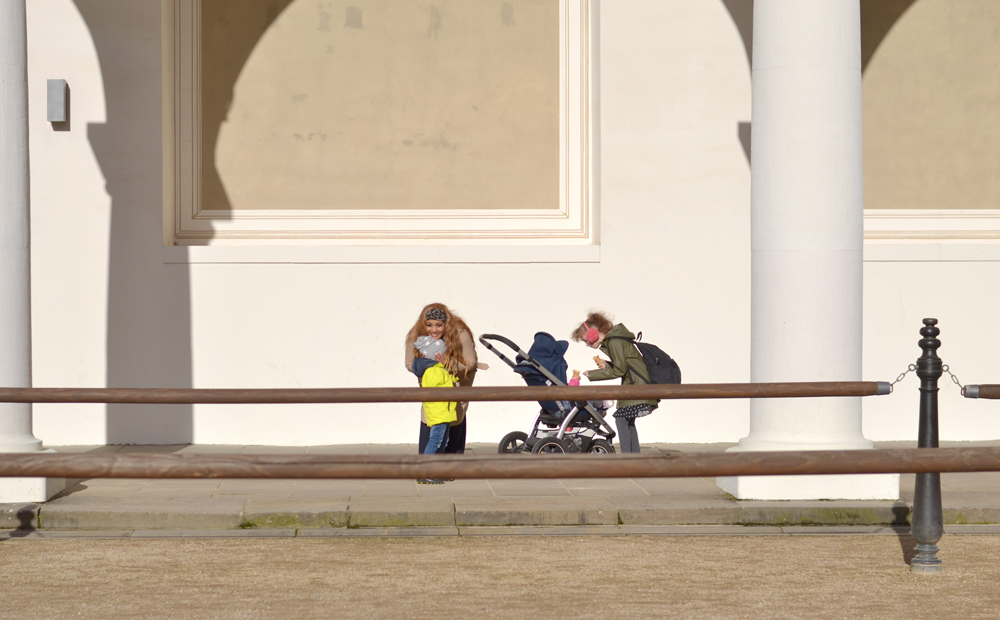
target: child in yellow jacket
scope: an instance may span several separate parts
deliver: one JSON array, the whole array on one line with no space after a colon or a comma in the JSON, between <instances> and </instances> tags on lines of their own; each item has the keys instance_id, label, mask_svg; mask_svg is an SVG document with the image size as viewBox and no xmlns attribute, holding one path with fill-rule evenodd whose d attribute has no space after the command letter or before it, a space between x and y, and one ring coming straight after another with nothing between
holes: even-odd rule
<instances>
[{"instance_id":1,"label":"child in yellow jacket","mask_svg":"<svg viewBox=\"0 0 1000 620\"><path fill-rule=\"evenodd\" d=\"M443 364L434 358L437 353L444 352L446 348L442 339L435 340L428 336L422 336L416 339L415 347L421 356L414 359L412 367L414 372L421 381L421 387L453 387L459 383L459 378L450 373ZM430 434L424 454L442 453L447 445L450 424L457 420L457 402L423 402L423 412ZM442 480L422 479L417 482L424 484L442 484Z\"/></svg>"}]
</instances>

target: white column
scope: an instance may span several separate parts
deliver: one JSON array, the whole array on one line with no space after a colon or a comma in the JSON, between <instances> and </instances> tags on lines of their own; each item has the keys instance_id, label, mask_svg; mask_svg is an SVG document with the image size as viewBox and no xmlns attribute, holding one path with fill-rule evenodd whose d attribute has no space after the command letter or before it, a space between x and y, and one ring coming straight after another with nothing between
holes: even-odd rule
<instances>
[{"instance_id":1,"label":"white column","mask_svg":"<svg viewBox=\"0 0 1000 620\"><path fill-rule=\"evenodd\" d=\"M27 63L25 0L0 0L0 385L7 387L31 387L30 228L29 191ZM0 403L0 452L28 452L41 450L41 442L32 434L32 410L30 404ZM0 479L0 503L44 501L50 496L51 486L44 478Z\"/></svg>"},{"instance_id":2,"label":"white column","mask_svg":"<svg viewBox=\"0 0 1000 620\"><path fill-rule=\"evenodd\" d=\"M862 260L863 238L862 109L859 0L758 0L754 3L752 88L751 307L751 380L755 382L819 381L853 381L862 379ZM755 400L750 405L750 432L736 450L866 449L873 445L862 436L860 398ZM719 486L741 499L898 499L898 475L881 476L735 477L718 479Z\"/></svg>"}]
</instances>

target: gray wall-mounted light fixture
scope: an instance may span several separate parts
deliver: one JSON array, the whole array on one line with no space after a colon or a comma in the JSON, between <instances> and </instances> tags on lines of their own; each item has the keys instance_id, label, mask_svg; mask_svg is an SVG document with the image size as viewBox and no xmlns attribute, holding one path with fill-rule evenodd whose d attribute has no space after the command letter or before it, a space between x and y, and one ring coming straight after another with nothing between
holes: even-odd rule
<instances>
[{"instance_id":1,"label":"gray wall-mounted light fixture","mask_svg":"<svg viewBox=\"0 0 1000 620\"><path fill-rule=\"evenodd\" d=\"M68 100L67 93L68 89L66 80L62 79L47 79L47 121L55 123L65 123L68 119Z\"/></svg>"}]
</instances>

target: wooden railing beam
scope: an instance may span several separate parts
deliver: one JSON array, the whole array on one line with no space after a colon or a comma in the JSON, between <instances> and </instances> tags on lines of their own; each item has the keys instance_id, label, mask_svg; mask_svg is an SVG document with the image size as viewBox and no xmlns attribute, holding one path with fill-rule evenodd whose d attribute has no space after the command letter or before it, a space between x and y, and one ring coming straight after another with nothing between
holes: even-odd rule
<instances>
[{"instance_id":1,"label":"wooden railing beam","mask_svg":"<svg viewBox=\"0 0 1000 620\"><path fill-rule=\"evenodd\" d=\"M650 455L416 455L408 456L378 455L192 455L131 453L106 454L0 453L0 477L113 478L409 479L425 478L462 479L706 477L721 476L909 473L1000 471L1000 448L966 448L708 453L677 453Z\"/></svg>"},{"instance_id":2,"label":"wooden railing beam","mask_svg":"<svg viewBox=\"0 0 1000 620\"><path fill-rule=\"evenodd\" d=\"M118 388L0 388L0 402L37 403L196 404L396 403L429 401L434 388L350 388L218 389ZM499 387L453 387L432 398L467 402L492 401L604 400L774 398L825 397L856 397L889 394L889 384L884 382L815 382L805 383L686 384L625 386L621 385L564 387L503 386Z\"/></svg>"}]
</instances>

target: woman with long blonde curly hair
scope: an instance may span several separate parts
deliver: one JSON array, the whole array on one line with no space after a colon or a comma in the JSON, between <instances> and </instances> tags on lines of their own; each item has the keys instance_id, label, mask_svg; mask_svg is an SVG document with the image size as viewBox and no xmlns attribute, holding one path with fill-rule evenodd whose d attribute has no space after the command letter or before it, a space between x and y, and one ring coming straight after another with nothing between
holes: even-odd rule
<instances>
[{"instance_id":1,"label":"woman with long blonde curly hair","mask_svg":"<svg viewBox=\"0 0 1000 620\"><path fill-rule=\"evenodd\" d=\"M443 340L446 346L446 351L435 356L436 360L442 363L449 372L458 377L460 386L472 386L479 365L472 331L463 320L442 303L430 303L422 309L417 320L406 336L405 351L405 365L408 371L413 372L413 360L420 354L414 346L417 338L424 335ZM457 407L457 420L453 422L449 430L446 453L464 453L466 440L466 413L469 402L458 402ZM423 407L421 417L419 453L423 453L429 437L430 430L423 415Z\"/></svg>"}]
</instances>

